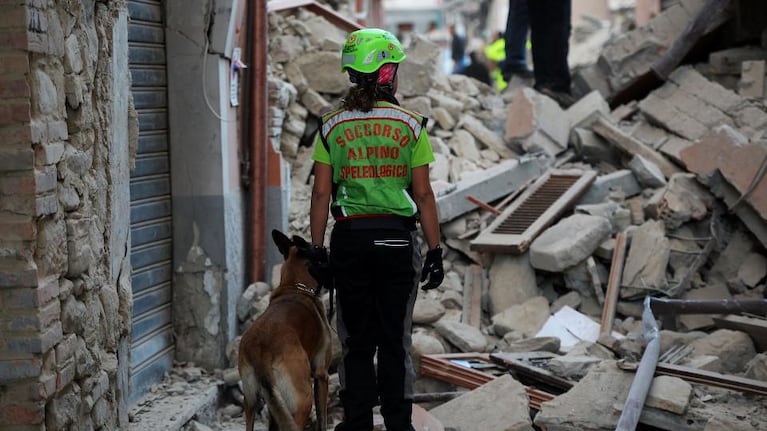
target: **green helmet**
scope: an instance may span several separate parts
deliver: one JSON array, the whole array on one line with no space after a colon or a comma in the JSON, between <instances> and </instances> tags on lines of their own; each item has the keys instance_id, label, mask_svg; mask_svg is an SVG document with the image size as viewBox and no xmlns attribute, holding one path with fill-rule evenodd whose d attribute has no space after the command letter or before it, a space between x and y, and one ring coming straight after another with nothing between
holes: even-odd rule
<instances>
[{"instance_id":1,"label":"green helmet","mask_svg":"<svg viewBox=\"0 0 767 431\"><path fill-rule=\"evenodd\" d=\"M373 73L386 63L401 63L406 57L404 50L398 39L388 31L375 28L368 28L355 31L349 34L343 47L341 60L342 72L348 68L363 73Z\"/></svg>"}]
</instances>

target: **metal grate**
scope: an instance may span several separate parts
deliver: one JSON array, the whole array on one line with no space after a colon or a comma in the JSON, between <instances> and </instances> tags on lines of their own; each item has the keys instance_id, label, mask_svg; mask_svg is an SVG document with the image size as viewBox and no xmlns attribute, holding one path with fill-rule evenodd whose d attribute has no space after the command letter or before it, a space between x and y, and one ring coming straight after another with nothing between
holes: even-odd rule
<instances>
[{"instance_id":1,"label":"metal grate","mask_svg":"<svg viewBox=\"0 0 767 431\"><path fill-rule=\"evenodd\" d=\"M471 243L471 250L519 254L524 252L538 235L567 210L588 188L596 177L596 172L590 170L584 171L575 169L565 170L555 169L542 176L533 184L506 209L475 239Z\"/></svg>"},{"instance_id":2,"label":"metal grate","mask_svg":"<svg viewBox=\"0 0 767 431\"><path fill-rule=\"evenodd\" d=\"M552 175L523 202L498 225L492 232L496 234L522 234L529 227L574 184L582 177L579 175Z\"/></svg>"}]
</instances>

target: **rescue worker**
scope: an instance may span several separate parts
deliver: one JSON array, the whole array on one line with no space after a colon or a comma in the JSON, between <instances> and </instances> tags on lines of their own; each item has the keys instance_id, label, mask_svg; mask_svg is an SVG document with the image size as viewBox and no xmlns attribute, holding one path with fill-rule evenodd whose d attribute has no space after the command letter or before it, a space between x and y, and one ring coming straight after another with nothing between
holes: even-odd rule
<instances>
[{"instance_id":1,"label":"rescue worker","mask_svg":"<svg viewBox=\"0 0 767 431\"><path fill-rule=\"evenodd\" d=\"M503 77L501 66L504 62L506 57L505 38L503 32L496 32L493 39L485 48L485 56L489 63L491 78L495 83L496 88L500 93L507 87L508 83Z\"/></svg>"},{"instance_id":2,"label":"rescue worker","mask_svg":"<svg viewBox=\"0 0 767 431\"><path fill-rule=\"evenodd\" d=\"M342 50L341 70L348 73L352 86L340 109L324 115L313 155L315 171L310 213L311 235L317 258L314 266L322 267L325 254L323 243L329 212L335 219L330 241L330 265L337 294L337 331L343 350L339 373L341 386L340 397L344 412L344 419L335 429L339 431L369 431L373 429L373 408L378 402L388 431L411 431L414 372L411 360L412 313L419 281L429 280L421 289L432 289L439 286L444 277L436 203L429 179L429 163L434 160L426 129L427 119L400 106L396 98L398 64L406 58L402 45L391 33L380 29L368 28L349 33ZM419 221L428 249L422 268L417 229Z\"/></svg>"}]
</instances>

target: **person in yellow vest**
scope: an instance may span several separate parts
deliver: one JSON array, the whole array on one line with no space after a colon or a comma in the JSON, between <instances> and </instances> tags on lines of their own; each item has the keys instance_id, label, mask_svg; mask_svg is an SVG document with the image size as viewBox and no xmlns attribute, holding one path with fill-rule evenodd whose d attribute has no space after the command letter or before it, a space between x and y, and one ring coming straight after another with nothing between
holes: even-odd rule
<instances>
[{"instance_id":1,"label":"person in yellow vest","mask_svg":"<svg viewBox=\"0 0 767 431\"><path fill-rule=\"evenodd\" d=\"M500 92L504 90L508 84L503 77L501 66L506 57L505 39L503 32L496 32L493 39L485 48L485 56L488 61L488 67L490 70L491 78L495 84L496 89Z\"/></svg>"},{"instance_id":2,"label":"person in yellow vest","mask_svg":"<svg viewBox=\"0 0 767 431\"><path fill-rule=\"evenodd\" d=\"M420 280L423 290L438 288L444 277L437 208L429 177L429 165L434 159L426 128L427 120L419 114L401 107L396 98L398 65L407 57L400 43L389 31L370 28L351 32L343 45L341 65L354 85L338 109L324 115L313 155L315 173L310 212L311 239L319 259L330 262L312 262L317 268L329 263L337 296L337 331L343 350L339 371L344 418L335 431L373 430L373 409L379 402L386 429L390 431L411 431L414 373L410 353L413 309ZM331 234L329 259L323 243L329 213L336 221ZM428 250L422 264L417 228L420 223Z\"/></svg>"}]
</instances>

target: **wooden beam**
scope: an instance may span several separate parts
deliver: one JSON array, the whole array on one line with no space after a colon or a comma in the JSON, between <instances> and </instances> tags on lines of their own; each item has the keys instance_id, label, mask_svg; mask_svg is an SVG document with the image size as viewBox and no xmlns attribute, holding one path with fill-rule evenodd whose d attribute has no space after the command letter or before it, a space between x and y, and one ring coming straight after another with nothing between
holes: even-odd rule
<instances>
[{"instance_id":1,"label":"wooden beam","mask_svg":"<svg viewBox=\"0 0 767 431\"><path fill-rule=\"evenodd\" d=\"M661 154L654 150L635 138L627 134L604 117L599 117L592 125L592 130L623 151L633 155L639 155L652 162L657 165L665 177L669 178L674 174L682 172L682 170L668 160Z\"/></svg>"},{"instance_id":2,"label":"wooden beam","mask_svg":"<svg viewBox=\"0 0 767 431\"><path fill-rule=\"evenodd\" d=\"M603 311L600 324L600 337L607 336L611 334L614 321L615 313L623 271L626 248L626 234L621 232L616 235L616 242L612 258L611 266L609 274L607 290L605 295Z\"/></svg>"}]
</instances>

